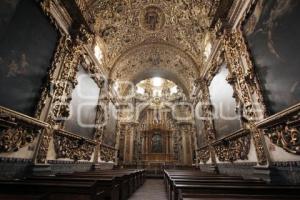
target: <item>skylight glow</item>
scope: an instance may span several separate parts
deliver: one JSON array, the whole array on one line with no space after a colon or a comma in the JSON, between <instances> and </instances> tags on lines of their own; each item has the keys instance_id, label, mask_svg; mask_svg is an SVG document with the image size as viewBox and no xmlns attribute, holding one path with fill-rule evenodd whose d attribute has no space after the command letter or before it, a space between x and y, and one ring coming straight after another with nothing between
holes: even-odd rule
<instances>
[{"instance_id":1,"label":"skylight glow","mask_svg":"<svg viewBox=\"0 0 300 200\"><path fill-rule=\"evenodd\" d=\"M95 45L94 50L94 54L96 58L97 58L100 63L102 63L103 54L102 51L98 45Z\"/></svg>"},{"instance_id":2,"label":"skylight glow","mask_svg":"<svg viewBox=\"0 0 300 200\"><path fill-rule=\"evenodd\" d=\"M204 54L206 61L208 59L211 53L212 47L211 43L210 42L206 45Z\"/></svg>"},{"instance_id":3,"label":"skylight glow","mask_svg":"<svg viewBox=\"0 0 300 200\"><path fill-rule=\"evenodd\" d=\"M175 86L170 89L171 94L174 94L178 92L177 86Z\"/></svg>"},{"instance_id":4,"label":"skylight glow","mask_svg":"<svg viewBox=\"0 0 300 200\"><path fill-rule=\"evenodd\" d=\"M144 94L145 93L145 89L140 87L137 87L137 93L142 94Z\"/></svg>"},{"instance_id":5,"label":"skylight glow","mask_svg":"<svg viewBox=\"0 0 300 200\"><path fill-rule=\"evenodd\" d=\"M163 83L163 79L159 77L154 77L152 80L152 82L153 86L157 87L161 87Z\"/></svg>"}]
</instances>

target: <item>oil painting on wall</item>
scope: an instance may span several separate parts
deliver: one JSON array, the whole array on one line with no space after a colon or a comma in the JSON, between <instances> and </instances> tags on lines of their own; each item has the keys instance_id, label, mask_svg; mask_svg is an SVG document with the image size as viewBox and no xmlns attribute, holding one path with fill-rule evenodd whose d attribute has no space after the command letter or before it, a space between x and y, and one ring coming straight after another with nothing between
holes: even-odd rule
<instances>
[{"instance_id":1,"label":"oil painting on wall","mask_svg":"<svg viewBox=\"0 0 300 200\"><path fill-rule=\"evenodd\" d=\"M35 111L35 107L39 101L41 89L43 85L48 72L58 39L58 35L54 26L50 24L50 21L42 11L39 4L33 0L1 0L0 3L0 98L0 105L28 115L33 116Z\"/></svg>"},{"instance_id":2,"label":"oil painting on wall","mask_svg":"<svg viewBox=\"0 0 300 200\"><path fill-rule=\"evenodd\" d=\"M267 105L271 114L282 110L300 101L300 48L300 1L296 0L259 0L244 23L243 29L257 71L259 76L260 81L263 86L264 94Z\"/></svg>"}]
</instances>

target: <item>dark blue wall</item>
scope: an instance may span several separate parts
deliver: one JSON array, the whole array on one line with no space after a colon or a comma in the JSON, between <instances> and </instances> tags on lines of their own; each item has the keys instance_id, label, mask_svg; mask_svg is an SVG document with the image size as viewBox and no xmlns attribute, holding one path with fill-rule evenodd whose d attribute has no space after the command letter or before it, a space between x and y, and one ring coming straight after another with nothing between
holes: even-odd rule
<instances>
[{"instance_id":1,"label":"dark blue wall","mask_svg":"<svg viewBox=\"0 0 300 200\"><path fill-rule=\"evenodd\" d=\"M34 115L35 109L40 97L41 88L44 84L56 46L58 38L58 34L55 29L55 27L50 24L50 20L45 16L40 7L40 5L33 0L1 0L0 3L0 84L0 105L23 113L32 116Z\"/></svg>"}]
</instances>

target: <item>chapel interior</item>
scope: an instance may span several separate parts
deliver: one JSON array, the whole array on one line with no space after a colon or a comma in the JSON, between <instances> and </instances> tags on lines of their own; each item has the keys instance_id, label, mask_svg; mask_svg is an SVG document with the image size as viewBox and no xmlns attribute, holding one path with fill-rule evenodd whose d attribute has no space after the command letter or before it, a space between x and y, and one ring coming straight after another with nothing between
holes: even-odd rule
<instances>
[{"instance_id":1,"label":"chapel interior","mask_svg":"<svg viewBox=\"0 0 300 200\"><path fill-rule=\"evenodd\" d=\"M300 15L300 1L296 0L0 0L0 200L186 200L225 200L300 199Z\"/></svg>"}]
</instances>

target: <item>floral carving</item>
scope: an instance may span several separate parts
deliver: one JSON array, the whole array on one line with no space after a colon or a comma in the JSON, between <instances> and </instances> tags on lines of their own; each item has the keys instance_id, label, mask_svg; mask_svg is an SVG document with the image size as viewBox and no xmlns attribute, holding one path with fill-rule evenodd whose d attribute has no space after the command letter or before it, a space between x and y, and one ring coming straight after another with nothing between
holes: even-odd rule
<instances>
[{"instance_id":1,"label":"floral carving","mask_svg":"<svg viewBox=\"0 0 300 200\"><path fill-rule=\"evenodd\" d=\"M231 74L228 80L233 86L235 95L240 106L242 110L243 119L244 123L248 125L252 132L258 160L259 165L267 165L267 158L265 152L264 141L259 131L255 129L254 123L262 118L265 114L265 106L262 102L263 100L260 88L256 77L254 73L254 68L250 58L244 38L240 30L236 30L235 32L231 33L227 33L224 37L224 50L226 62L230 68Z\"/></svg>"},{"instance_id":2,"label":"floral carving","mask_svg":"<svg viewBox=\"0 0 300 200\"><path fill-rule=\"evenodd\" d=\"M198 160L204 163L205 164L207 163L210 158L210 153L208 145L207 147L200 148L197 152L198 152Z\"/></svg>"},{"instance_id":3,"label":"floral carving","mask_svg":"<svg viewBox=\"0 0 300 200\"><path fill-rule=\"evenodd\" d=\"M226 138L214 144L213 144L216 154L218 158L221 162L227 161L232 162L239 160L247 160L250 149L251 139L251 135L247 132L242 132L244 133L240 136L234 136L234 138L230 139L231 138L226 139Z\"/></svg>"},{"instance_id":4,"label":"floral carving","mask_svg":"<svg viewBox=\"0 0 300 200\"><path fill-rule=\"evenodd\" d=\"M102 161L108 162L110 161L115 162L116 156L116 154L117 150L112 147L102 144L101 143L100 150L100 157Z\"/></svg>"},{"instance_id":5,"label":"floral carving","mask_svg":"<svg viewBox=\"0 0 300 200\"><path fill-rule=\"evenodd\" d=\"M92 155L94 151L96 144L84 138L79 137L63 131L56 131L54 135L54 144L56 155L56 159L64 158L76 160L75 161L81 160L85 160L89 161L92 159Z\"/></svg>"},{"instance_id":6,"label":"floral carving","mask_svg":"<svg viewBox=\"0 0 300 200\"><path fill-rule=\"evenodd\" d=\"M154 37L158 40L164 40L188 50L193 54L195 58L202 52L201 48L204 36L204 30L210 26L212 18L208 17L214 15L218 2L217 0L176 1L168 2L156 0L137 1L130 2L117 0L118 1L98 1L98 5L94 8L98 14L96 30L100 30L101 36L108 47L107 52L109 58L116 58L120 53L125 52L127 48L138 44L149 37ZM165 20L165 28L155 32L149 31L149 33L145 33L144 28L146 24L147 30L151 30L155 27L155 31L159 27ZM152 11L150 16L149 11ZM159 12L156 8L159 8Z\"/></svg>"},{"instance_id":7,"label":"floral carving","mask_svg":"<svg viewBox=\"0 0 300 200\"><path fill-rule=\"evenodd\" d=\"M16 152L21 148L26 146L33 142L42 132L46 128L47 124L45 124L34 119L23 115L19 113L0 107L0 153Z\"/></svg>"},{"instance_id":8,"label":"floral carving","mask_svg":"<svg viewBox=\"0 0 300 200\"><path fill-rule=\"evenodd\" d=\"M277 114L266 119L259 123L258 122L258 127L263 130L264 134L268 136L272 143L282 148L291 153L296 154L300 154L300 103L294 106Z\"/></svg>"}]
</instances>

